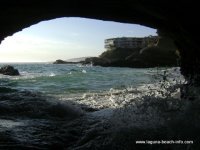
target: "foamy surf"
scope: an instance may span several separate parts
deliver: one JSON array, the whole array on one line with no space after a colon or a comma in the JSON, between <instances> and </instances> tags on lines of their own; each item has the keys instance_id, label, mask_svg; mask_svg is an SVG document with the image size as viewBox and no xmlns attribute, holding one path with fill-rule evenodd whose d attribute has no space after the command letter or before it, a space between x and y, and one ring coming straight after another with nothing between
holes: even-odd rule
<instances>
[{"instance_id":1,"label":"foamy surf","mask_svg":"<svg viewBox=\"0 0 200 150\"><path fill-rule=\"evenodd\" d=\"M108 67L110 68L69 65L50 65L52 64L39 65L35 65L28 66L18 65L19 69L22 70L22 76L15 78L4 76L0 77L1 85L0 92L0 149L31 149L73 149L77 150L90 149L120 149L125 150L134 148L138 149L137 145L135 145L135 141L142 138L157 139L169 138L171 135L183 137L182 132L177 131L177 123L181 122L178 126L189 125L194 129L195 127L180 117L186 116L192 112L187 112L189 105L185 105L185 102L180 99L180 86L185 83L184 79L180 74L179 68L161 68L141 69L119 68ZM197 111L189 118L198 114ZM198 121L193 118L193 124ZM191 132L194 136L196 132ZM179 128L184 130L184 127Z\"/></svg>"}]
</instances>

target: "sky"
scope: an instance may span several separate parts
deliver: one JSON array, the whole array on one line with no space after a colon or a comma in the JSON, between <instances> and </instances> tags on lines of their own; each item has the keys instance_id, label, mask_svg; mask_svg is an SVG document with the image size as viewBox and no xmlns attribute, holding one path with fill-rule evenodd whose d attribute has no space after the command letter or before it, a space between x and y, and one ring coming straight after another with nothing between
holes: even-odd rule
<instances>
[{"instance_id":1,"label":"sky","mask_svg":"<svg viewBox=\"0 0 200 150\"><path fill-rule=\"evenodd\" d=\"M94 56L98 56L105 50L104 45L104 40L108 38L125 37L143 37L151 35L156 35L156 29L134 24L127 24L114 22L82 18L67 17L63 18L59 18L47 21L43 21L37 24L31 26L6 38L2 42L0 46L0 62L50 62L59 59L67 60L67 59L83 57Z\"/></svg>"}]
</instances>

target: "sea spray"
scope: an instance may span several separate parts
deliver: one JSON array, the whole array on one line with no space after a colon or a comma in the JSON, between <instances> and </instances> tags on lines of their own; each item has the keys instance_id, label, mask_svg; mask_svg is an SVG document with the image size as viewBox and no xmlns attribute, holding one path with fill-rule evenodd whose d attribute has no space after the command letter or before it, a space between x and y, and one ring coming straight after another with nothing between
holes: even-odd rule
<instances>
[{"instance_id":1,"label":"sea spray","mask_svg":"<svg viewBox=\"0 0 200 150\"><path fill-rule=\"evenodd\" d=\"M199 113L195 105L185 105L185 102L180 99L179 93L181 85L184 84L184 80L180 74L179 68L162 68L157 72L156 68L146 69L116 68L110 67L107 68L99 67L68 65L34 64L24 65L26 64L16 64L16 68L25 73L21 76L16 78L5 76L0 76L1 85L6 88L9 88L9 92L2 92L0 96L0 114L1 118L5 123L0 126L1 138L1 146L5 149L9 149L11 145L17 149L26 149L30 148L41 149L118 149L140 149L135 143L136 140L150 139L153 140L165 138L168 139L177 135L181 135L181 129L174 134L175 127L180 126L177 121L185 120L179 116L190 114L195 115ZM166 80L163 82L163 76L166 69ZM6 123L10 124L9 129L4 125ZM195 126L198 124L198 119L195 119ZM199 128L192 126L195 131ZM186 120L185 125L190 125ZM50 75L55 72L55 76ZM15 89L11 93L10 89ZM81 72L85 69L86 73ZM188 108L193 108L194 111Z\"/></svg>"}]
</instances>

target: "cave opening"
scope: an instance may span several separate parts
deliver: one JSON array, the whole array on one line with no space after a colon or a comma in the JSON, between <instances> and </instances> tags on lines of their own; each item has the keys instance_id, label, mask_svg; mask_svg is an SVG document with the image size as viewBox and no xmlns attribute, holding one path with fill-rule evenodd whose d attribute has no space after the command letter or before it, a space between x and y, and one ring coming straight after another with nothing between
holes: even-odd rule
<instances>
[{"instance_id":1,"label":"cave opening","mask_svg":"<svg viewBox=\"0 0 200 150\"><path fill-rule=\"evenodd\" d=\"M114 38L132 37L145 38L143 37L157 36L156 29L150 28L144 26L121 23L83 18L73 17L64 17L41 22L26 28L21 31L16 33L12 36L5 38L2 42L0 48L1 51L0 62L52 62L59 58L64 60L81 57L98 57L102 52L107 50L104 43L105 39ZM125 43L129 41L125 41L120 45L126 44L129 46L128 44L133 45L136 41Z\"/></svg>"},{"instance_id":2,"label":"cave opening","mask_svg":"<svg viewBox=\"0 0 200 150\"><path fill-rule=\"evenodd\" d=\"M162 81L155 85L150 85L142 87L125 87L121 84L119 89L112 88L108 91L102 94L97 94L91 91L78 97L75 103L69 102L66 103L66 98L59 94L61 102L55 101L55 97L51 95L47 98L42 96L42 93L36 93L26 90L22 90L26 82L22 82L20 92L4 86L18 86L17 77L13 77L12 82L6 84L10 77L1 82L1 101L0 105L1 121L1 147L9 148L14 147L19 149L32 147L36 148L67 149L65 148L76 149L127 149L148 147L150 143L159 144L171 144L170 146L162 145L153 145L159 148L165 147L177 149L190 148L199 149L197 142L199 139L198 135L199 127L198 110L199 106L197 101L188 104L188 101L180 101L180 95L175 94L173 90L180 89L178 84L170 85L168 81L172 74L179 78L182 77L179 73L179 69L173 68L172 70L164 68L160 69L155 68L148 70L136 69L137 80L141 76L141 72L150 75L155 80ZM191 41L187 40L186 35L191 39L191 35L186 32L180 32L185 28L180 28L178 22L174 27L170 22L166 28L167 20L162 19L169 16L157 15L148 9L142 13L136 12L143 17L146 12L149 13L153 24L147 16L144 20L136 19L136 22L162 28L168 35L173 38L180 49L182 60L182 72L188 80L191 74L194 79L194 75L198 73L198 69L190 66L196 64L196 59L190 63L191 58L198 58L198 56L194 56L185 50L192 47L195 52L195 45L191 45ZM112 68L112 73L104 79L102 74L111 70L106 67L103 71L93 70L89 64L86 69L81 66L77 69L71 68L67 70L61 67L63 72L67 71L66 75L70 81L78 81L70 76L74 75L82 80L81 76L91 79L89 82L81 82L81 86L76 82L69 91L75 96L74 89L85 92L83 86L97 81L88 74L91 68L93 74L98 74L95 76L104 81L102 82L105 87L108 81L113 81L112 76L116 77L115 82L124 81L127 77L132 79L134 77L126 75L131 73L131 69L123 68L119 71ZM47 73L48 80L44 81L44 76L41 74L34 79L34 73L28 74L31 78L29 84L31 86L37 85L36 79L46 83L42 87L46 89L53 87L55 91L59 92L60 90L66 88L61 85L57 87L57 83L63 83L63 75L58 75L58 82L49 82L56 78L56 74L43 68L43 72ZM7 27L4 36L9 35L20 29L19 24L16 24L16 29ZM36 22L47 19L45 15L37 20L32 20L27 24L23 26L29 26L32 22ZM196 96L196 93L186 87L181 90L189 91ZM105 106L101 103L107 100L111 103ZM103 12L102 17L108 20L112 18L107 18ZM183 84L175 79L171 82ZM39 71L37 65L31 68ZM138 145L138 141L146 144L144 145ZM93 102L88 108L88 101ZM175 145L183 143L187 145ZM145 78L140 79L145 82ZM66 91L65 95L70 95ZM137 98L138 94L142 98ZM68 101L72 98L68 96ZM52 69L46 64L47 68ZM92 89L99 87L93 86ZM194 82L198 81L196 77ZM143 91L146 88L148 92ZM100 18L97 14L96 18ZM131 23L134 21L126 21ZM162 91L168 89L170 91ZM122 103L122 107L116 107L121 105ZM90 114L88 118L86 114ZM118 18L113 19L118 21ZM110 106L115 107L110 109ZM193 95L191 99L194 100ZM13 117L7 116L8 114ZM52 18L51 14L49 18ZM189 119L184 118L189 117Z\"/></svg>"}]
</instances>

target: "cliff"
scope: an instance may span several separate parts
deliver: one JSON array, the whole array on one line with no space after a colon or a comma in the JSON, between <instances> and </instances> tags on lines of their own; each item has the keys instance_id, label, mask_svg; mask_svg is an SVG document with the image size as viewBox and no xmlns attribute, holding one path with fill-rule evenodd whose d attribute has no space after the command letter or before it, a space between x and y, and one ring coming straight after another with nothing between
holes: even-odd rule
<instances>
[{"instance_id":1,"label":"cliff","mask_svg":"<svg viewBox=\"0 0 200 150\"><path fill-rule=\"evenodd\" d=\"M118 67L130 67L139 68L158 67L175 66L179 65L177 63L178 57L176 54L176 48L172 40L168 38L161 38L158 43L157 45L153 46L146 47L142 49L138 48L129 49L125 49L119 48L121 49L115 49L103 52L99 57L95 57L87 58L84 63L87 64L92 62L94 64L92 65L97 65L107 67L107 66Z\"/></svg>"}]
</instances>

